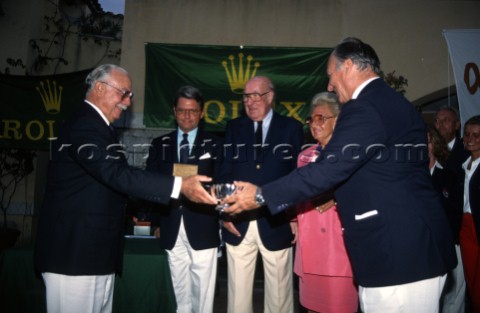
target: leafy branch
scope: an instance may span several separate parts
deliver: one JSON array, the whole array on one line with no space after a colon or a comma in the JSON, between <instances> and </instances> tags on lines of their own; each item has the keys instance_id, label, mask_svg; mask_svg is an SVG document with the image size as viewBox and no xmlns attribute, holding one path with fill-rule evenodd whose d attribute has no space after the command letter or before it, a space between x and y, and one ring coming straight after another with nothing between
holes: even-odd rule
<instances>
[{"instance_id":1,"label":"leafy branch","mask_svg":"<svg viewBox=\"0 0 480 313\"><path fill-rule=\"evenodd\" d=\"M111 41L119 41L122 30L122 25L117 21L113 20L104 14L88 15L83 14L76 18L69 16L60 10L57 5L52 16L44 16L43 21L43 28L46 34L41 38L34 38L29 40L29 44L33 57L33 61L28 69L23 60L19 59L7 58L7 66L4 71L5 74L10 74L10 68L19 68L25 71L25 75L31 75L42 72L48 66L53 66L53 74L56 74L60 65L68 65L69 61L65 57L67 42L74 40L75 37L85 42L92 40L97 45L105 48L100 59L94 66L98 65L105 57L119 59L121 54L121 49L111 50Z\"/></svg>"},{"instance_id":2,"label":"leafy branch","mask_svg":"<svg viewBox=\"0 0 480 313\"><path fill-rule=\"evenodd\" d=\"M407 92L406 91L405 87L408 86L408 81L405 77L401 75L397 76L395 74L395 70L391 72L386 74L382 71L380 74L380 77L383 78L388 85L403 95Z\"/></svg>"},{"instance_id":3,"label":"leafy branch","mask_svg":"<svg viewBox=\"0 0 480 313\"><path fill-rule=\"evenodd\" d=\"M0 209L2 210L4 219L4 229L7 229L7 211L10 205L19 183L28 175L33 172L34 168L33 161L36 156L35 151L20 149L0 148L0 189L1 193L0 198Z\"/></svg>"}]
</instances>

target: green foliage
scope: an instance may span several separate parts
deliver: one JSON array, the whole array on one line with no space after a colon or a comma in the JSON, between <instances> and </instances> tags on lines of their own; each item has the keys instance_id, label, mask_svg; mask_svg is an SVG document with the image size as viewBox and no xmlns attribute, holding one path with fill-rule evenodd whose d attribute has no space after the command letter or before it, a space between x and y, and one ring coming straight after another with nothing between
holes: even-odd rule
<instances>
[{"instance_id":1,"label":"green foliage","mask_svg":"<svg viewBox=\"0 0 480 313\"><path fill-rule=\"evenodd\" d=\"M395 74L395 70L391 72L386 74L382 71L380 74L380 77L383 78L388 85L403 95L405 95L406 91L405 87L408 86L408 80L404 77L402 75L396 76Z\"/></svg>"},{"instance_id":2,"label":"green foliage","mask_svg":"<svg viewBox=\"0 0 480 313\"><path fill-rule=\"evenodd\" d=\"M52 16L44 16L43 21L44 36L40 38L33 38L29 40L29 44L33 57L32 65L28 68L21 59L8 58L6 63L10 66L4 69L4 74L10 74L10 68L20 68L25 70L25 75L33 75L37 73L48 74L43 71L49 66L53 66L53 74L56 74L60 65L68 65L70 61L65 58L67 42L72 42L76 37L86 43L91 40L100 47L104 48L104 53L98 62L90 67L96 67L105 57L119 59L121 54L121 49L111 50L111 41L117 41L122 31L122 25L104 14L87 16L83 14L77 18L69 16L60 10L57 4Z\"/></svg>"},{"instance_id":3,"label":"green foliage","mask_svg":"<svg viewBox=\"0 0 480 313\"><path fill-rule=\"evenodd\" d=\"M104 44L105 38L116 38L122 31L122 27L117 23L111 20L97 17L92 15L86 16L82 15L76 23L78 27L79 35L82 36L83 40L88 41L91 37L96 44L100 45Z\"/></svg>"},{"instance_id":4,"label":"green foliage","mask_svg":"<svg viewBox=\"0 0 480 313\"><path fill-rule=\"evenodd\" d=\"M11 203L11 201L17 189L18 184L28 175L34 171L34 164L33 162L36 155L34 151L22 149L0 148L0 209L2 210L4 217L4 228L7 228L7 211Z\"/></svg>"},{"instance_id":5,"label":"green foliage","mask_svg":"<svg viewBox=\"0 0 480 313\"><path fill-rule=\"evenodd\" d=\"M5 68L5 74L10 74L10 68L11 67L13 68L19 67L25 70L26 68L26 67L21 59L16 59L16 60L11 58L7 58L7 64L10 66Z\"/></svg>"}]
</instances>

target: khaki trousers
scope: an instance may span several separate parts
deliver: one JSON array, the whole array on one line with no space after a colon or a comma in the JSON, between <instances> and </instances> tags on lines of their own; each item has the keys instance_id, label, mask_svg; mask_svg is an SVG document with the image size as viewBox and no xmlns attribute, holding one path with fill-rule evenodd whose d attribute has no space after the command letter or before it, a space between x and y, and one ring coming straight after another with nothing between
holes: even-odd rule
<instances>
[{"instance_id":1,"label":"khaki trousers","mask_svg":"<svg viewBox=\"0 0 480 313\"><path fill-rule=\"evenodd\" d=\"M247 233L241 243L237 246L227 244L228 284L228 313L253 313L253 305L252 300L254 277L258 252L262 255L264 270L265 295L264 296L264 313L292 313L294 309L293 300L293 263L292 248L275 251L269 251L263 245L259 235L256 221L251 221L249 225Z\"/></svg>"}]
</instances>

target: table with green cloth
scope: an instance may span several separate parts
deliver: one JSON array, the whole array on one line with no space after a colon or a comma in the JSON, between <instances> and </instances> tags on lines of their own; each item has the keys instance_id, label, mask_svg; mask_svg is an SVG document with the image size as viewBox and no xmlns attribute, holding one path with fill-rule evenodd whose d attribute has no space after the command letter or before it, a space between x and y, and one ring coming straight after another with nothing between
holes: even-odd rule
<instances>
[{"instance_id":1,"label":"table with green cloth","mask_svg":"<svg viewBox=\"0 0 480 313\"><path fill-rule=\"evenodd\" d=\"M160 247L157 239L136 239L128 238L125 243L123 269L122 275L115 278L115 285L113 301L113 313L153 313L157 312L166 313L176 311L176 304L166 252ZM2 252L0 256L0 312L17 313L46 313L45 288L41 278L35 275L33 267L33 245L11 248Z\"/></svg>"}]
</instances>

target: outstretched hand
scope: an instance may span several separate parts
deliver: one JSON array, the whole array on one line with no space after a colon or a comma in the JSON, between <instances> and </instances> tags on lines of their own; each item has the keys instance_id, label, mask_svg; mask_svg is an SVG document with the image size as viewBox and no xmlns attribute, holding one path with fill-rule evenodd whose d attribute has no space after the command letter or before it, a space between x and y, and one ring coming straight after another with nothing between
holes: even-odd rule
<instances>
[{"instance_id":1,"label":"outstretched hand","mask_svg":"<svg viewBox=\"0 0 480 313\"><path fill-rule=\"evenodd\" d=\"M224 210L225 213L232 214L237 214L243 211L255 209L260 207L255 201L255 197L257 186L253 184L246 182L236 181L233 183L237 186L237 190L232 195L225 198L222 203L230 204Z\"/></svg>"},{"instance_id":2,"label":"outstretched hand","mask_svg":"<svg viewBox=\"0 0 480 313\"><path fill-rule=\"evenodd\" d=\"M181 192L190 200L194 202L201 203L210 204L214 205L218 202L213 196L208 193L202 185L201 182L211 182L212 180L211 178L206 176L200 175L192 175L194 176L183 177L182 179Z\"/></svg>"}]
</instances>

